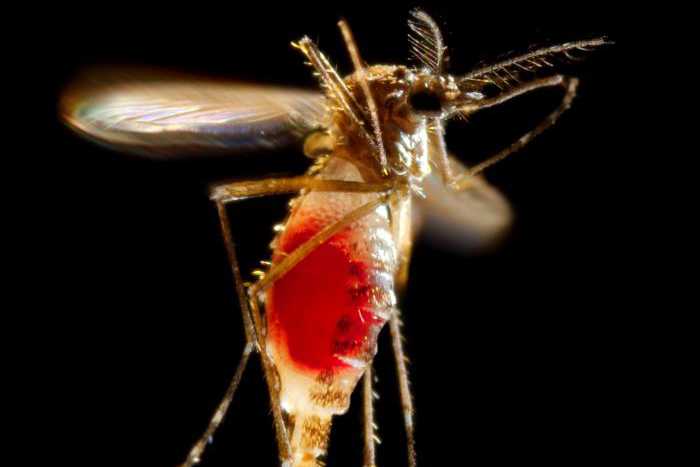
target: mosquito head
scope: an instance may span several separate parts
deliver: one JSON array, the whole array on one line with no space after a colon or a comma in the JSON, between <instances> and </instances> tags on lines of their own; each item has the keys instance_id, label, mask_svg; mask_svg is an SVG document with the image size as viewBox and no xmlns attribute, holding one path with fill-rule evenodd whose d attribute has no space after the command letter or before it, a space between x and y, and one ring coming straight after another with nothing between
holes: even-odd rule
<instances>
[{"instance_id":1,"label":"mosquito head","mask_svg":"<svg viewBox=\"0 0 700 467\"><path fill-rule=\"evenodd\" d=\"M331 150L341 157L351 159L381 177L392 176L405 177L412 186L417 186L430 172L430 146L435 144L436 137L442 138L442 121L465 107L465 101L483 97L477 93L465 94L454 77L443 72L446 59L442 37L435 21L422 11L414 9L409 25L413 33L409 38L414 56L421 64L415 68L391 65L365 65L348 24L343 19L338 23L355 71L342 79L311 39L305 37L292 45L304 53L319 78L326 93L330 117L328 133L330 145L323 145L324 152ZM307 154L313 154L320 146L314 141L309 141Z\"/></svg>"},{"instance_id":2,"label":"mosquito head","mask_svg":"<svg viewBox=\"0 0 700 467\"><path fill-rule=\"evenodd\" d=\"M478 91L464 88L451 74L435 74L432 70L424 69L411 73L410 88L408 92L408 104L411 110L416 116L421 117L445 119L449 117L466 105L474 104L485 97Z\"/></svg>"},{"instance_id":3,"label":"mosquito head","mask_svg":"<svg viewBox=\"0 0 700 467\"><path fill-rule=\"evenodd\" d=\"M388 167L394 175L405 176L417 183L430 173L429 150L430 133L442 126L442 121L462 111L466 105L478 102L484 96L477 91L466 89L451 75L437 73L430 68L412 69L404 66L384 65L374 65L364 69L361 75L375 103L377 119ZM356 159L362 152L362 147L367 147L367 135L357 130L372 127L368 122L362 126L354 124L351 112L342 111L334 113L334 124L346 145ZM345 78L344 83L349 93L348 102L357 102L360 109L368 109L366 96L360 85L360 75L356 72ZM376 159L370 155L369 160ZM377 152L372 148L372 154Z\"/></svg>"}]
</instances>

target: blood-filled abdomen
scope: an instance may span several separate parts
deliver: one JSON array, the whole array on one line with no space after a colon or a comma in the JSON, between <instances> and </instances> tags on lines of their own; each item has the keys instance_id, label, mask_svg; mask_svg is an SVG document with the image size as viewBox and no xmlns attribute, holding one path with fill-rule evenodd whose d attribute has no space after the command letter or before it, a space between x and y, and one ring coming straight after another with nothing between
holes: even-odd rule
<instances>
[{"instance_id":1,"label":"blood-filled abdomen","mask_svg":"<svg viewBox=\"0 0 700 467\"><path fill-rule=\"evenodd\" d=\"M376 337L395 306L394 275L396 268L396 251L386 208L382 206L321 244L272 285L266 295L267 349L280 375L280 397L283 408L293 417L304 418L296 422L317 425L330 424L330 416L347 410L350 395L376 351ZM311 192L301 196L294 201L284 229L273 242L273 265L277 263L325 227L340 220L348 213L375 198L378 194ZM352 164L337 158L329 161L317 176L328 179L362 181L360 174ZM298 428L293 435L303 436Z\"/></svg>"}]
</instances>

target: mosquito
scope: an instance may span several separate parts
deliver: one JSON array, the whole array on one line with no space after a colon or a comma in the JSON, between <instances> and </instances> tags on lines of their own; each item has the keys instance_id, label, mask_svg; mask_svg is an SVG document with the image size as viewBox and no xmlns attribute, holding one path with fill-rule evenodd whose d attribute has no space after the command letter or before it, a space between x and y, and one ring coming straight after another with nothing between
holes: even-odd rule
<instances>
[{"instance_id":1,"label":"mosquito","mask_svg":"<svg viewBox=\"0 0 700 467\"><path fill-rule=\"evenodd\" d=\"M311 39L305 37L292 45L303 54L319 80L322 92L159 75L125 77L118 73L97 74L77 82L65 91L60 107L63 120L81 134L112 147L151 156L221 152L242 153L303 141L303 152L315 161L303 176L242 181L215 185L211 188L242 314L246 343L232 381L202 436L195 442L182 466L190 467L199 462L206 447L225 416L251 354L260 356L272 410L280 463L286 467L320 466L327 449L333 416L347 412L351 394L362 378L364 426L364 466L375 466L372 364L380 331L388 322L398 379L398 394L402 404L409 465L415 467L414 413L396 297L405 289L417 217L424 228L448 232L464 249L482 245L501 234L510 222L511 210L506 200L479 175L487 168L523 147L553 124L571 106L579 79L550 72L557 61L576 59L580 53L610 42L603 38L570 42L538 49L472 70L462 76L445 73L446 49L438 24L423 10L412 10L409 21L409 44L416 66L365 65L347 22L338 23L355 72L343 78ZM444 142L445 122L454 117L464 118L540 88L562 88L563 100L546 118L506 148L469 169L449 153ZM293 193L286 221L275 226L271 258L245 282L241 273L226 205L251 198Z\"/></svg>"}]
</instances>

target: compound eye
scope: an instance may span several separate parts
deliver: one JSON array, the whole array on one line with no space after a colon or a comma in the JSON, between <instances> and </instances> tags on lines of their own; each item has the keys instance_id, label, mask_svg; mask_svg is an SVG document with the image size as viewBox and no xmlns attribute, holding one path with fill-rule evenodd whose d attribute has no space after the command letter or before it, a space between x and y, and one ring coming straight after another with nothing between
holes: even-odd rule
<instances>
[{"instance_id":1,"label":"compound eye","mask_svg":"<svg viewBox=\"0 0 700 467\"><path fill-rule=\"evenodd\" d=\"M442 112L442 106L440 98L435 92L427 89L421 89L413 92L409 98L409 103L412 109L416 112L426 114L438 114Z\"/></svg>"}]
</instances>

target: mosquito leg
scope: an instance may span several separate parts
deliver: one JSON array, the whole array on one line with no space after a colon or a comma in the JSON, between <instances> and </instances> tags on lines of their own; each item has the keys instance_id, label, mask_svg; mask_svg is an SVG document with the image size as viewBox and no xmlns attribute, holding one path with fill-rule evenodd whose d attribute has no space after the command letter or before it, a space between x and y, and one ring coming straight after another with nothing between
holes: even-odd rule
<instances>
[{"instance_id":1,"label":"mosquito leg","mask_svg":"<svg viewBox=\"0 0 700 467\"><path fill-rule=\"evenodd\" d=\"M254 320L260 313L251 313L236 254L235 245L230 227L230 222L223 202L217 200L216 204L223 236L229 259L233 272L235 285L243 317L247 342L254 343L256 349L260 354L272 408L280 459L283 465L291 459L291 450L287 430L282 416L273 366L264 350L262 342L262 328L258 320Z\"/></svg>"},{"instance_id":2,"label":"mosquito leg","mask_svg":"<svg viewBox=\"0 0 700 467\"><path fill-rule=\"evenodd\" d=\"M364 456L363 467L376 467L375 460L375 445L376 439L375 430L376 426L374 422L373 405L374 396L372 379L373 377L372 365L370 364L365 371L363 385L364 422Z\"/></svg>"},{"instance_id":3,"label":"mosquito leg","mask_svg":"<svg viewBox=\"0 0 700 467\"><path fill-rule=\"evenodd\" d=\"M226 183L213 186L210 192L210 198L214 201L224 204L249 198L283 194L296 193L303 189L330 192L346 192L369 193L386 191L392 186L388 183L370 183L336 180L327 180L304 176L286 178L274 178Z\"/></svg>"},{"instance_id":4,"label":"mosquito leg","mask_svg":"<svg viewBox=\"0 0 700 467\"><path fill-rule=\"evenodd\" d=\"M430 158L435 165L438 173L445 184L449 186L454 183L458 176L455 172L450 161L444 138L444 126L440 118L434 118L429 120L428 131L429 144L431 149Z\"/></svg>"},{"instance_id":5,"label":"mosquito leg","mask_svg":"<svg viewBox=\"0 0 700 467\"><path fill-rule=\"evenodd\" d=\"M393 350L395 357L400 396L404 419L408 449L408 462L410 467L416 467L415 437L414 434L414 419L413 421L414 409L413 402L409 384L409 379L407 367L407 359L403 347L403 338L401 332L401 323L398 309L394 311L389 323Z\"/></svg>"},{"instance_id":6,"label":"mosquito leg","mask_svg":"<svg viewBox=\"0 0 700 467\"><path fill-rule=\"evenodd\" d=\"M257 340L256 332L247 309L243 304L241 308L246 342L238 367L224 395L204 432L192 447L186 459L180 466L185 467L191 467L200 462L203 453L225 416L237 389L252 351L256 350ZM239 296L245 298L245 292L243 288L234 245L226 213L221 203L217 203L220 225L225 242L228 258L233 271L235 286Z\"/></svg>"},{"instance_id":7,"label":"mosquito leg","mask_svg":"<svg viewBox=\"0 0 700 467\"><path fill-rule=\"evenodd\" d=\"M181 467L191 467L200 462L203 453L207 445L211 440L214 434L223 420L229 408L231 402L241 380L251 353L254 349L253 343L249 340L245 346L242 355L235 373L224 395L212 417L205 431L192 447L186 459L181 465Z\"/></svg>"},{"instance_id":8,"label":"mosquito leg","mask_svg":"<svg viewBox=\"0 0 700 467\"><path fill-rule=\"evenodd\" d=\"M361 59L358 48L348 24L345 20L341 20L338 24L344 39L361 87L367 103L374 135L379 162L385 174L388 174L388 163L383 141L383 138L377 109L377 105L369 87L366 76L365 68Z\"/></svg>"},{"instance_id":9,"label":"mosquito leg","mask_svg":"<svg viewBox=\"0 0 700 467\"><path fill-rule=\"evenodd\" d=\"M413 413L414 414L413 402L408 379L407 361L403 347L403 338L401 334L399 310L395 308L392 313L389 323L392 342L392 348L396 363L396 369L404 421L409 467L416 467L416 458ZM412 247L411 206L410 198L398 199L394 198L390 208L392 226L399 251L399 262L396 277L396 291L399 296L403 295L408 278L408 270Z\"/></svg>"},{"instance_id":10,"label":"mosquito leg","mask_svg":"<svg viewBox=\"0 0 700 467\"><path fill-rule=\"evenodd\" d=\"M555 123L564 112L569 109L576 94L577 87L579 82L577 78L560 75L556 75L552 77L545 78L522 84L508 92L478 104L478 109L497 105L522 94L544 87L560 86L565 89L565 94L559 106L531 130L522 136L508 147L471 168L468 172L457 176L450 185L456 190L461 191L468 188L471 184L471 177L478 174L487 168L521 149Z\"/></svg>"}]
</instances>

